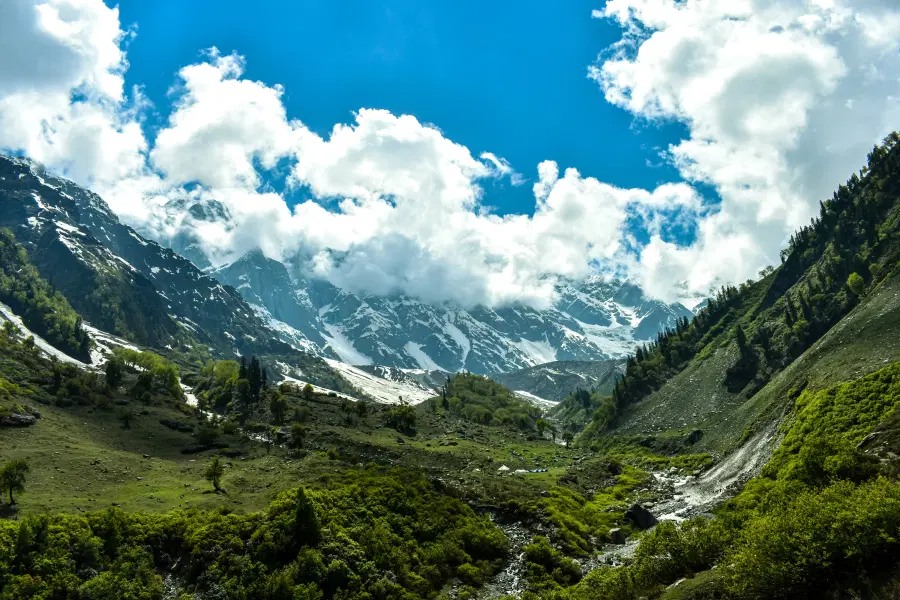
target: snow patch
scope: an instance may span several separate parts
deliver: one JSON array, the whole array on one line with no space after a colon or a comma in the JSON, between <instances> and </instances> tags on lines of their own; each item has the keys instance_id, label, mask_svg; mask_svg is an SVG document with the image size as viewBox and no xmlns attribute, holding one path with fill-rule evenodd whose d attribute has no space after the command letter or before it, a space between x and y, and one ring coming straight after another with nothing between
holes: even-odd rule
<instances>
[{"instance_id":1,"label":"snow patch","mask_svg":"<svg viewBox=\"0 0 900 600\"><path fill-rule=\"evenodd\" d=\"M350 364L363 365L369 365L373 364L373 360L366 355L360 352L354 347L352 342L348 339L340 327L332 324L324 324L325 328L330 335L323 335L331 347L343 361Z\"/></svg>"},{"instance_id":2,"label":"snow patch","mask_svg":"<svg viewBox=\"0 0 900 600\"><path fill-rule=\"evenodd\" d=\"M393 381L362 370L346 363L331 359L325 359L328 364L355 387L361 390L379 402L390 404L398 403L402 395L403 400L411 404L417 404L437 394L434 389L421 386L411 381Z\"/></svg>"},{"instance_id":3,"label":"snow patch","mask_svg":"<svg viewBox=\"0 0 900 600\"><path fill-rule=\"evenodd\" d=\"M512 344L524 353L531 366L557 361L555 348L545 339L542 341L532 341L523 338L519 341Z\"/></svg>"},{"instance_id":4,"label":"snow patch","mask_svg":"<svg viewBox=\"0 0 900 600\"><path fill-rule=\"evenodd\" d=\"M334 394L335 396L357 402L359 399L341 392L319 386L293 376L292 374L299 374L295 368L281 361L277 361L276 363L285 382L292 383L302 388L307 384L312 385L314 391L325 394Z\"/></svg>"},{"instance_id":5,"label":"snow patch","mask_svg":"<svg viewBox=\"0 0 900 600\"><path fill-rule=\"evenodd\" d=\"M515 390L513 392L516 396L529 403L539 408L543 411L545 411L557 406L558 402L543 398L523 390Z\"/></svg>"},{"instance_id":6,"label":"snow patch","mask_svg":"<svg viewBox=\"0 0 900 600\"><path fill-rule=\"evenodd\" d=\"M292 345L295 349L312 353L319 353L319 349L317 345L306 337L303 333L288 324L273 317L266 308L255 304L249 304L254 311L271 329L280 334L281 339ZM227 333L225 334L234 339L232 335Z\"/></svg>"},{"instance_id":7,"label":"snow patch","mask_svg":"<svg viewBox=\"0 0 900 600\"><path fill-rule=\"evenodd\" d=\"M633 338L632 329L619 325L607 326L593 325L578 321L579 325L585 333L585 337L605 354L613 358L623 358L633 353L639 343Z\"/></svg>"},{"instance_id":8,"label":"snow patch","mask_svg":"<svg viewBox=\"0 0 900 600\"><path fill-rule=\"evenodd\" d=\"M196 396L195 396L191 387L181 383L182 388L184 393L186 403L188 406L197 407L198 405L198 400Z\"/></svg>"},{"instance_id":9,"label":"snow patch","mask_svg":"<svg viewBox=\"0 0 900 600\"><path fill-rule=\"evenodd\" d=\"M471 342L456 325L447 320L444 325L443 329L462 349L461 364L464 366L471 350Z\"/></svg>"},{"instance_id":10,"label":"snow patch","mask_svg":"<svg viewBox=\"0 0 900 600\"><path fill-rule=\"evenodd\" d=\"M112 356L114 347L120 347L140 352L142 350L135 345L119 337L100 330L88 324L83 324L83 326L94 342L94 346L91 351L91 366L95 368L99 367L107 362L109 357Z\"/></svg>"},{"instance_id":11,"label":"snow patch","mask_svg":"<svg viewBox=\"0 0 900 600\"><path fill-rule=\"evenodd\" d=\"M410 341L405 344L404 349L410 357L412 357L418 364L421 369L447 371L441 367L423 351L421 345Z\"/></svg>"},{"instance_id":12,"label":"snow patch","mask_svg":"<svg viewBox=\"0 0 900 600\"><path fill-rule=\"evenodd\" d=\"M57 349L41 337L33 332L25 326L21 318L13 312L11 308L0 302L0 320L10 321L19 328L22 340L32 335L35 341L35 345L47 356L55 357L60 361L72 364L84 368L89 367L86 364L68 355Z\"/></svg>"},{"instance_id":13,"label":"snow patch","mask_svg":"<svg viewBox=\"0 0 900 600\"><path fill-rule=\"evenodd\" d=\"M72 234L83 236L84 234L78 227L59 221L54 221L54 223L57 227L59 229Z\"/></svg>"},{"instance_id":14,"label":"snow patch","mask_svg":"<svg viewBox=\"0 0 900 600\"><path fill-rule=\"evenodd\" d=\"M136 240L139 244L143 246L147 246L149 244L132 231L128 231L128 234Z\"/></svg>"}]
</instances>

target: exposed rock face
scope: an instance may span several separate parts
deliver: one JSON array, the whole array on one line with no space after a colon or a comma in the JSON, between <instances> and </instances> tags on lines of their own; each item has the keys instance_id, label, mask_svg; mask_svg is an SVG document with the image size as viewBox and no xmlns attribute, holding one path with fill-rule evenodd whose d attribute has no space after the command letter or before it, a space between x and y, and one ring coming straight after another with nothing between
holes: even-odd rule
<instances>
[{"instance_id":1,"label":"exposed rock face","mask_svg":"<svg viewBox=\"0 0 900 600\"><path fill-rule=\"evenodd\" d=\"M634 504L625 512L624 517L625 521L640 529L647 529L655 525L659 522L656 518L650 511L638 504Z\"/></svg>"},{"instance_id":2,"label":"exposed rock face","mask_svg":"<svg viewBox=\"0 0 900 600\"><path fill-rule=\"evenodd\" d=\"M698 429L692 431L686 436L685 441L685 445L694 445L702 439L703 435L703 431Z\"/></svg>"},{"instance_id":3,"label":"exposed rock face","mask_svg":"<svg viewBox=\"0 0 900 600\"><path fill-rule=\"evenodd\" d=\"M35 424L40 415L32 413L25 413L17 411L13 411L8 415L0 415L0 427L27 427Z\"/></svg>"},{"instance_id":4,"label":"exposed rock face","mask_svg":"<svg viewBox=\"0 0 900 600\"><path fill-rule=\"evenodd\" d=\"M591 386L599 375L575 365L574 361L599 361L626 356L641 342L654 339L659 331L674 326L679 318L693 316L689 310L680 304L667 304L647 298L638 287L628 282L594 277L582 282L559 283L557 304L541 311L527 306L497 307L464 307L450 303L433 305L405 295L384 296L349 293L324 280L308 276L293 262L280 263L256 249L230 264L209 273L237 290L256 312L290 343L354 365L372 365L421 370L468 371L492 376L559 360L573 365L572 369L563 368L557 375L575 385ZM521 373L524 389L533 393L535 379L548 382L553 389L560 387L546 378L547 372Z\"/></svg>"},{"instance_id":5,"label":"exposed rock face","mask_svg":"<svg viewBox=\"0 0 900 600\"><path fill-rule=\"evenodd\" d=\"M610 540L612 544L620 545L624 545L627 541L627 537L623 531L619 528L614 528L609 531Z\"/></svg>"}]
</instances>

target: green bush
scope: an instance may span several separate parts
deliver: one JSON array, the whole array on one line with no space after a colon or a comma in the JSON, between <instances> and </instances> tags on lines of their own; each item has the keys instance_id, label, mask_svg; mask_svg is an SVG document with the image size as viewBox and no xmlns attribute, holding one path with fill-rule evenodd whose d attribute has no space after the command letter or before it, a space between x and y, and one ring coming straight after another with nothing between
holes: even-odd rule
<instances>
[{"instance_id":1,"label":"green bush","mask_svg":"<svg viewBox=\"0 0 900 600\"><path fill-rule=\"evenodd\" d=\"M432 398L422 404L422 410L436 411L440 408L467 420L483 425L505 425L527 430L534 428L536 423L541 417L540 410L515 396L509 389L484 376L467 373L458 373L448 379L441 392L441 396Z\"/></svg>"},{"instance_id":2,"label":"green bush","mask_svg":"<svg viewBox=\"0 0 900 600\"><path fill-rule=\"evenodd\" d=\"M420 477L403 471L385 472L374 470L344 473L341 481L321 490L295 490L282 493L265 512L242 515L190 510L159 515L127 514L115 509L83 516L41 516L0 523L0 600L27 598L134 598L159 600L163 595L161 573L171 574L184 585L182 592L192 597L321 599L325 598L399 600L433 598L454 575L475 586L498 570L507 553L507 539L495 525L458 500L438 493Z\"/></svg>"},{"instance_id":3,"label":"green bush","mask_svg":"<svg viewBox=\"0 0 900 600\"><path fill-rule=\"evenodd\" d=\"M135 389L136 395L141 396L160 389L178 401L184 401L184 394L180 381L180 370L178 366L153 352L143 352L117 346L113 351L115 358L127 368L141 371Z\"/></svg>"},{"instance_id":4,"label":"green bush","mask_svg":"<svg viewBox=\"0 0 900 600\"><path fill-rule=\"evenodd\" d=\"M847 282L847 286L855 295L860 296L864 294L865 288L865 281L858 273L854 272L849 275Z\"/></svg>"}]
</instances>

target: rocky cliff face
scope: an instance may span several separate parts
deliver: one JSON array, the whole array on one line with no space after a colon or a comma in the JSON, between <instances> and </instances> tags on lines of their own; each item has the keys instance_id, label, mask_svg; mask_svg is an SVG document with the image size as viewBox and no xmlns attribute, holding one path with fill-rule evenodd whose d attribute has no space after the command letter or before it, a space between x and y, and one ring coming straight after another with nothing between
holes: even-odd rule
<instances>
[{"instance_id":1,"label":"rocky cliff face","mask_svg":"<svg viewBox=\"0 0 900 600\"><path fill-rule=\"evenodd\" d=\"M269 329L237 292L204 273L190 261L171 250L143 237L120 221L101 198L67 180L52 176L30 161L0 156L0 226L10 228L18 240L24 244L41 274L63 293L78 312L100 329L155 348L172 348L199 343L209 346L216 354L227 355L287 351L291 348Z\"/></svg>"},{"instance_id":2,"label":"rocky cliff face","mask_svg":"<svg viewBox=\"0 0 900 600\"><path fill-rule=\"evenodd\" d=\"M214 277L238 290L260 315L294 344L354 365L381 365L400 368L453 371L462 370L493 375L554 361L592 361L623 357L642 341L654 339L658 331L674 326L676 319L693 314L681 304L667 304L647 298L638 287L627 282L596 277L582 282L565 282L558 287L558 301L550 309L540 310L524 306L497 308L477 307L468 309L452 304L434 305L406 296L360 295L346 292L321 279L312 279L255 250L231 264L210 272Z\"/></svg>"}]
</instances>

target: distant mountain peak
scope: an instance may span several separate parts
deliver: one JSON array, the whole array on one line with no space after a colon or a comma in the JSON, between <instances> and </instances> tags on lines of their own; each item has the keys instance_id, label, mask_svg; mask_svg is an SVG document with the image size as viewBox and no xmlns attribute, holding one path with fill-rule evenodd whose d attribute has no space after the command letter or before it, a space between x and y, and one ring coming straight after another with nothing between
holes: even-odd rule
<instances>
[{"instance_id":1,"label":"distant mountain peak","mask_svg":"<svg viewBox=\"0 0 900 600\"><path fill-rule=\"evenodd\" d=\"M395 368L453 371L465 370L492 375L558 360L604 360L626 356L639 342L654 339L658 331L675 325L677 319L692 314L686 307L649 300L639 287L627 281L599 274L580 281L567 280L558 284L556 305L542 311L526 305L465 309L453 303L431 304L403 294L357 294L340 289L324 279L311 278L272 259L256 248L211 274L238 290L261 315L278 323L281 328L301 334L307 347L326 356L335 356L352 365L382 365Z\"/></svg>"}]
</instances>

